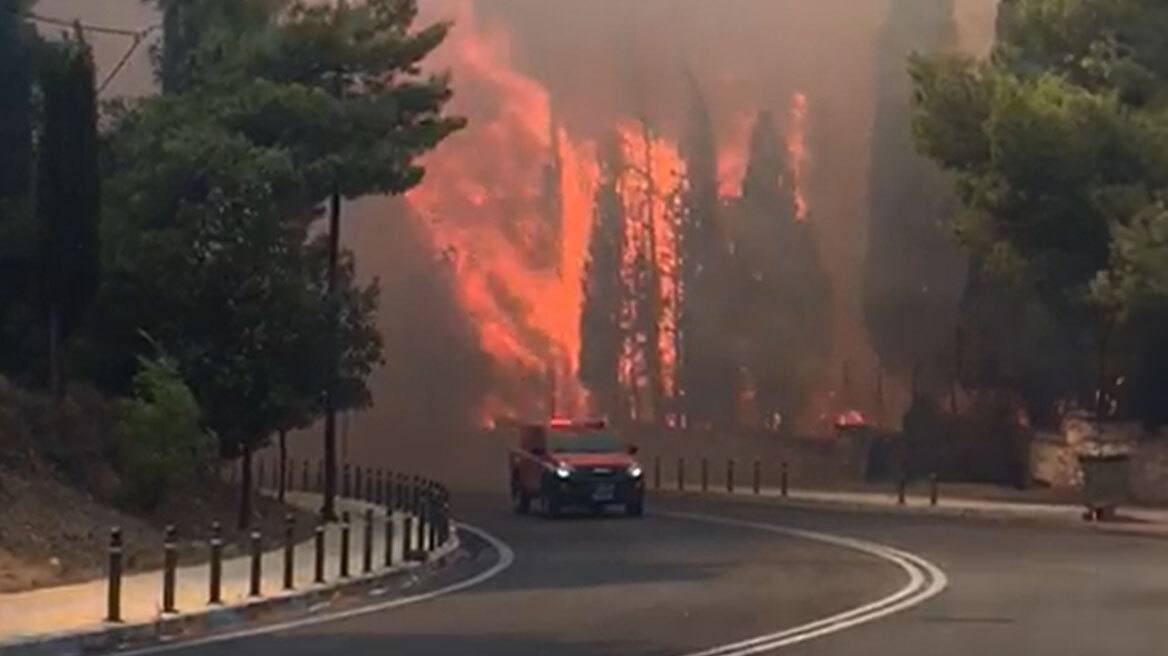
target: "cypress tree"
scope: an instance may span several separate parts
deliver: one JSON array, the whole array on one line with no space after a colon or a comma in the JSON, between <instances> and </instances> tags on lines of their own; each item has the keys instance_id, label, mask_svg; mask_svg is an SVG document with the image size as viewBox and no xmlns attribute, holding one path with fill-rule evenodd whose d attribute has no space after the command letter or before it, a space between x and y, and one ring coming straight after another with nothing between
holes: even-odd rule
<instances>
[{"instance_id":1,"label":"cypress tree","mask_svg":"<svg viewBox=\"0 0 1168 656\"><path fill-rule=\"evenodd\" d=\"M48 359L48 384L57 395L63 394L65 345L79 326L84 314L98 287L100 270L99 229L101 199L98 160L97 109L94 64L91 51L78 28L74 38L45 48L41 65L40 84L43 97L43 126L38 155L37 201L39 285L41 305L46 322Z\"/></svg>"}]
</instances>

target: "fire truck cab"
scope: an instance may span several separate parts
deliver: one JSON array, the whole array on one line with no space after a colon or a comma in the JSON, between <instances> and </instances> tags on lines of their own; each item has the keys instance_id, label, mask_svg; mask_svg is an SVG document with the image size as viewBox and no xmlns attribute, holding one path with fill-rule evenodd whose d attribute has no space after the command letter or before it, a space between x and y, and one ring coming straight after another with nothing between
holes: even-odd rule
<instances>
[{"instance_id":1,"label":"fire truck cab","mask_svg":"<svg viewBox=\"0 0 1168 656\"><path fill-rule=\"evenodd\" d=\"M533 504L538 504L548 517L557 517L568 507L584 508L599 514L616 505L622 506L628 515L638 517L643 514L644 500L643 470L634 458L636 447L627 444L610 431L603 420L577 421L557 419L546 423L519 425L517 445L511 449L509 458L510 490L513 507L518 514L527 514Z\"/></svg>"}]
</instances>

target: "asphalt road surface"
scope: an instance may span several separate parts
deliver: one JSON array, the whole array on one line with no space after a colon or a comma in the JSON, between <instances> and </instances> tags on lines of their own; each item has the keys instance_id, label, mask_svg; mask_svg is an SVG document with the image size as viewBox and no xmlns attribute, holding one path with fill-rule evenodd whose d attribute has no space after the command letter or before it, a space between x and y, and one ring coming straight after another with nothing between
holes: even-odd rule
<instances>
[{"instance_id":1,"label":"asphalt road surface","mask_svg":"<svg viewBox=\"0 0 1168 656\"><path fill-rule=\"evenodd\" d=\"M460 496L462 518L505 542L515 554L512 566L471 589L386 611L171 652L204 656L410 655L439 656L626 656L743 656L749 653L926 656L1168 654L1168 541L968 520L802 510L713 500L655 498L644 519L586 517L553 521L512 515L502 495ZM771 525L857 538L902 550L877 554L800 535L764 530ZM429 585L433 588L493 567L500 554L477 539L469 540L478 556ZM938 578L893 562L916 554L945 572ZM905 596L916 575L917 590L949 582L935 597ZM810 626L774 640L776 631ZM890 608L898 593L906 609ZM741 641L766 634L773 638L752 643ZM842 620L812 624L842 614Z\"/></svg>"}]
</instances>

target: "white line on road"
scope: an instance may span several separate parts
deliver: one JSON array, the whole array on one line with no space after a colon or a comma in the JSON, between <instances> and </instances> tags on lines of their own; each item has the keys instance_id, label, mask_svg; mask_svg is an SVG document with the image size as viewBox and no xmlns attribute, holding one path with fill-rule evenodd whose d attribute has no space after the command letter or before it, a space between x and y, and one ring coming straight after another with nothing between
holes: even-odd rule
<instances>
[{"instance_id":1,"label":"white line on road","mask_svg":"<svg viewBox=\"0 0 1168 656\"><path fill-rule=\"evenodd\" d=\"M760 530L829 544L863 552L893 563L906 572L910 580L901 589L877 601L799 626L689 654L684 656L744 656L760 654L836 632L885 617L917 605L938 594L947 586L948 580L943 571L932 563L914 554L868 541L787 527L767 523L753 522L697 514L668 512L654 512L658 516Z\"/></svg>"},{"instance_id":2,"label":"white line on road","mask_svg":"<svg viewBox=\"0 0 1168 656\"><path fill-rule=\"evenodd\" d=\"M417 603L464 590L480 584L500 574L513 564L515 557L513 550L501 540L477 527L459 523L457 528L474 534L488 543L498 554L498 562L488 569L472 577L444 587L421 594L404 597L333 613L325 613L279 623L208 636L197 639L118 653L119 656L143 656L184 650L209 644L265 635L382 612Z\"/></svg>"}]
</instances>

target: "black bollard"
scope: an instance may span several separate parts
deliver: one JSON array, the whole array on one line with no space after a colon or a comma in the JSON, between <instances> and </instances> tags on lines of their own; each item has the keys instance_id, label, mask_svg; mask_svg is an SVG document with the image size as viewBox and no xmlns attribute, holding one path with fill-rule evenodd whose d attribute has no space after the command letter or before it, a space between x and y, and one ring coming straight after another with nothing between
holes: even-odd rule
<instances>
[{"instance_id":1,"label":"black bollard","mask_svg":"<svg viewBox=\"0 0 1168 656\"><path fill-rule=\"evenodd\" d=\"M363 572L367 574L372 571L373 539L373 510L370 508L366 508L364 517L365 521L364 525L363 564Z\"/></svg>"},{"instance_id":2,"label":"black bollard","mask_svg":"<svg viewBox=\"0 0 1168 656\"><path fill-rule=\"evenodd\" d=\"M365 477L365 486L363 499L368 502L372 503L375 499L374 470L371 468L366 468Z\"/></svg>"},{"instance_id":3,"label":"black bollard","mask_svg":"<svg viewBox=\"0 0 1168 656\"><path fill-rule=\"evenodd\" d=\"M294 586L294 539L295 519L293 514L287 512L285 519L284 539L283 586L284 590L292 590Z\"/></svg>"},{"instance_id":4,"label":"black bollard","mask_svg":"<svg viewBox=\"0 0 1168 656\"><path fill-rule=\"evenodd\" d=\"M165 529L163 549L164 550L163 585L163 613L175 613L175 576L177 564L176 528L172 525L168 525Z\"/></svg>"},{"instance_id":5,"label":"black bollard","mask_svg":"<svg viewBox=\"0 0 1168 656\"><path fill-rule=\"evenodd\" d=\"M387 471L385 474L384 486L384 505L387 511L392 512L394 508L394 482L395 476L392 471Z\"/></svg>"},{"instance_id":6,"label":"black bollard","mask_svg":"<svg viewBox=\"0 0 1168 656\"><path fill-rule=\"evenodd\" d=\"M785 498L788 497L789 488L788 487L788 463L784 460L781 464L781 469L780 486L781 496Z\"/></svg>"},{"instance_id":7,"label":"black bollard","mask_svg":"<svg viewBox=\"0 0 1168 656\"><path fill-rule=\"evenodd\" d=\"M677 487L678 491L684 491L685 487L685 477L684 458L678 458L677 467Z\"/></svg>"},{"instance_id":8,"label":"black bollard","mask_svg":"<svg viewBox=\"0 0 1168 656\"><path fill-rule=\"evenodd\" d=\"M930 506L938 506L939 491L938 488L938 478L936 473L930 474Z\"/></svg>"},{"instance_id":9,"label":"black bollard","mask_svg":"<svg viewBox=\"0 0 1168 656\"><path fill-rule=\"evenodd\" d=\"M262 539L259 531L252 531L250 535L251 555L250 588L249 595L253 597L260 597L262 590L261 586L262 564Z\"/></svg>"},{"instance_id":10,"label":"black bollard","mask_svg":"<svg viewBox=\"0 0 1168 656\"><path fill-rule=\"evenodd\" d=\"M325 526L318 525L314 531L314 583L322 585L325 581Z\"/></svg>"},{"instance_id":11,"label":"black bollard","mask_svg":"<svg viewBox=\"0 0 1168 656\"><path fill-rule=\"evenodd\" d=\"M753 463L752 486L752 490L755 495L759 495L761 491L761 465L760 461L756 459Z\"/></svg>"},{"instance_id":12,"label":"black bollard","mask_svg":"<svg viewBox=\"0 0 1168 656\"><path fill-rule=\"evenodd\" d=\"M704 493L708 492L709 484L708 459L704 457L701 460L700 478L701 490Z\"/></svg>"},{"instance_id":13,"label":"black bollard","mask_svg":"<svg viewBox=\"0 0 1168 656\"><path fill-rule=\"evenodd\" d=\"M734 493L735 490L734 485L734 462L731 458L727 460L726 481L726 489L727 493Z\"/></svg>"},{"instance_id":14,"label":"black bollard","mask_svg":"<svg viewBox=\"0 0 1168 656\"><path fill-rule=\"evenodd\" d=\"M342 513L341 534L340 573L340 578L349 578L350 538L350 513L346 511Z\"/></svg>"},{"instance_id":15,"label":"black bollard","mask_svg":"<svg viewBox=\"0 0 1168 656\"><path fill-rule=\"evenodd\" d=\"M902 506L906 504L906 499L907 477L905 474L901 474L898 480L897 487L897 503Z\"/></svg>"},{"instance_id":16,"label":"black bollard","mask_svg":"<svg viewBox=\"0 0 1168 656\"><path fill-rule=\"evenodd\" d=\"M373 503L379 506L382 505L384 499L383 488L383 471L377 468L375 475L374 491L372 496L373 498Z\"/></svg>"},{"instance_id":17,"label":"black bollard","mask_svg":"<svg viewBox=\"0 0 1168 656\"><path fill-rule=\"evenodd\" d=\"M385 524L384 528L385 534L384 557L384 565L387 569L392 566L393 562L394 523L392 510L388 510L385 517Z\"/></svg>"},{"instance_id":18,"label":"black bollard","mask_svg":"<svg viewBox=\"0 0 1168 656\"><path fill-rule=\"evenodd\" d=\"M108 584L107 613L106 622L121 622L121 594L123 555L123 543L122 532L120 528L115 527L110 529L110 539L108 551Z\"/></svg>"},{"instance_id":19,"label":"black bollard","mask_svg":"<svg viewBox=\"0 0 1168 656\"><path fill-rule=\"evenodd\" d=\"M352 498L358 499L362 499L364 491L362 484L363 481L362 476L362 468L358 466L354 468L354 485L352 491Z\"/></svg>"},{"instance_id":20,"label":"black bollard","mask_svg":"<svg viewBox=\"0 0 1168 656\"><path fill-rule=\"evenodd\" d=\"M218 521L212 523L209 543L210 547L210 559L209 604L216 605L221 603L222 559L223 541L221 535L221 527Z\"/></svg>"}]
</instances>

